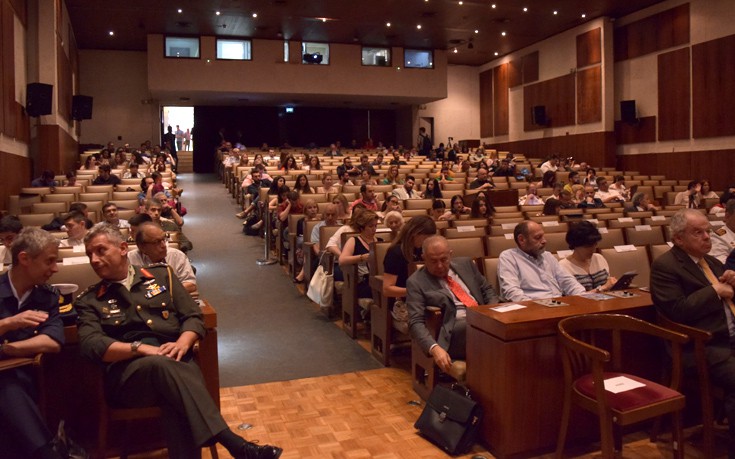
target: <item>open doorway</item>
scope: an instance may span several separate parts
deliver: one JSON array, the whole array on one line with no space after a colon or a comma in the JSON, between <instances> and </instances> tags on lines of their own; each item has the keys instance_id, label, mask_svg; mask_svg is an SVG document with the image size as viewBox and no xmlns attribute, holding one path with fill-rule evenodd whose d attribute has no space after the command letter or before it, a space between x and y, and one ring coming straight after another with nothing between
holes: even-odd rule
<instances>
[{"instance_id":1,"label":"open doorway","mask_svg":"<svg viewBox=\"0 0 735 459\"><path fill-rule=\"evenodd\" d=\"M418 122L419 120L419 130L422 126L426 129L426 133L432 141L433 144L437 144L434 138L434 117L419 117Z\"/></svg>"},{"instance_id":2,"label":"open doorway","mask_svg":"<svg viewBox=\"0 0 735 459\"><path fill-rule=\"evenodd\" d=\"M194 145L194 140L191 134L193 129L194 121L194 107L164 106L162 110L161 124L162 123L161 135L167 132L168 126L171 126L173 132L176 136L176 148L177 152L188 151L193 151Z\"/></svg>"}]
</instances>

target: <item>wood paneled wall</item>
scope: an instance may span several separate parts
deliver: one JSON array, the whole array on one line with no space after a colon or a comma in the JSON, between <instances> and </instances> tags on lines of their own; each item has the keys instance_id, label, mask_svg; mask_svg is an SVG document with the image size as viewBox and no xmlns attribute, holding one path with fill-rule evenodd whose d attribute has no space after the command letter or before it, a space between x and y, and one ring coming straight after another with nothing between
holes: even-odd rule
<instances>
[{"instance_id":1,"label":"wood paneled wall","mask_svg":"<svg viewBox=\"0 0 735 459\"><path fill-rule=\"evenodd\" d=\"M0 180L0 209L7 209L8 197L12 195L17 194L21 187L28 186L31 175L31 159L4 152L0 152L0 171L3 171L2 180Z\"/></svg>"},{"instance_id":2,"label":"wood paneled wall","mask_svg":"<svg viewBox=\"0 0 735 459\"><path fill-rule=\"evenodd\" d=\"M694 138L735 135L735 122L733 122L733 110L735 106L735 76L732 72L735 68L735 34L725 37L692 46L692 55L693 121L693 134Z\"/></svg>"},{"instance_id":3,"label":"wood paneled wall","mask_svg":"<svg viewBox=\"0 0 735 459\"><path fill-rule=\"evenodd\" d=\"M528 157L536 157L543 158L553 154L565 157L573 156L578 161L586 161L591 164L598 165L607 164L614 165L616 156L616 146L613 132L595 132L595 133L571 135L537 139L492 144L488 147L503 151L510 151L524 154Z\"/></svg>"},{"instance_id":4,"label":"wood paneled wall","mask_svg":"<svg viewBox=\"0 0 735 459\"><path fill-rule=\"evenodd\" d=\"M671 153L661 153L621 156L617 167L627 170L635 170L644 175L661 174L669 178L682 180L691 179L709 179L714 190L722 190L731 185L735 182L732 172L735 168L735 148L725 150L697 151L686 151Z\"/></svg>"},{"instance_id":5,"label":"wood paneled wall","mask_svg":"<svg viewBox=\"0 0 735 459\"><path fill-rule=\"evenodd\" d=\"M690 34L690 11L689 4L687 3L615 29L614 34L614 61L620 61L637 57L688 43Z\"/></svg>"},{"instance_id":6,"label":"wood paneled wall","mask_svg":"<svg viewBox=\"0 0 735 459\"><path fill-rule=\"evenodd\" d=\"M576 36L576 43L577 67L584 67L595 64L600 64L602 61L602 53L601 28L597 28Z\"/></svg>"},{"instance_id":7,"label":"wood paneled wall","mask_svg":"<svg viewBox=\"0 0 735 459\"><path fill-rule=\"evenodd\" d=\"M39 154L34 166L34 175L40 175L41 171L48 169L52 170L59 174L75 168L79 159L78 142L67 132L58 125L41 125L38 127L39 149Z\"/></svg>"},{"instance_id":8,"label":"wood paneled wall","mask_svg":"<svg viewBox=\"0 0 735 459\"><path fill-rule=\"evenodd\" d=\"M689 48L683 48L678 50L658 55L658 140L690 139L690 55Z\"/></svg>"},{"instance_id":9,"label":"wood paneled wall","mask_svg":"<svg viewBox=\"0 0 735 459\"><path fill-rule=\"evenodd\" d=\"M577 72L577 95L576 99L577 109L577 124L584 124L598 122L602 120L602 82L601 65L596 66L581 70Z\"/></svg>"},{"instance_id":10,"label":"wood paneled wall","mask_svg":"<svg viewBox=\"0 0 735 459\"><path fill-rule=\"evenodd\" d=\"M532 83L538 81L539 77L539 52L537 51L524 56L523 56L521 60L522 67L523 81L524 84Z\"/></svg>"},{"instance_id":11,"label":"wood paneled wall","mask_svg":"<svg viewBox=\"0 0 735 459\"><path fill-rule=\"evenodd\" d=\"M620 121L615 121L615 137L618 145L652 142L656 142L656 116L644 117L638 119L637 123L631 124Z\"/></svg>"},{"instance_id":12,"label":"wood paneled wall","mask_svg":"<svg viewBox=\"0 0 735 459\"><path fill-rule=\"evenodd\" d=\"M13 1L4 0L0 2L0 113L0 132L8 136L27 143L29 139L28 118L25 114L23 108L15 99L16 88L15 81L14 17L17 15L23 23L26 19L25 2L18 0Z\"/></svg>"},{"instance_id":13,"label":"wood paneled wall","mask_svg":"<svg viewBox=\"0 0 735 459\"><path fill-rule=\"evenodd\" d=\"M493 89L494 99L493 108L494 136L507 135L509 132L509 96L508 92L509 88L509 64L506 63L494 68L493 71Z\"/></svg>"},{"instance_id":14,"label":"wood paneled wall","mask_svg":"<svg viewBox=\"0 0 735 459\"><path fill-rule=\"evenodd\" d=\"M524 131L543 130L543 126L534 125L532 121L532 106L545 106L549 125L556 127L571 125L575 124L575 74L570 74L530 85L524 86Z\"/></svg>"},{"instance_id":15,"label":"wood paneled wall","mask_svg":"<svg viewBox=\"0 0 735 459\"><path fill-rule=\"evenodd\" d=\"M493 137L493 71L491 69L480 73L479 77L480 79L480 127L481 137Z\"/></svg>"}]
</instances>

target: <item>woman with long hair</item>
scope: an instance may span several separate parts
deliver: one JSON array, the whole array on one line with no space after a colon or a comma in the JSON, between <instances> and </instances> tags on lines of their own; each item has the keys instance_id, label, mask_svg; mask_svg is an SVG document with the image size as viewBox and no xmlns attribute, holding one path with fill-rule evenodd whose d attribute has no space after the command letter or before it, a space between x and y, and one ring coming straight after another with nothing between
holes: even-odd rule
<instances>
[{"instance_id":1,"label":"woman with long hair","mask_svg":"<svg viewBox=\"0 0 735 459\"><path fill-rule=\"evenodd\" d=\"M457 220L463 215L467 215L471 212L471 208L465 206L462 195L456 195L451 198L450 205L450 209L445 212L439 219L442 220Z\"/></svg>"},{"instance_id":2,"label":"woman with long hair","mask_svg":"<svg viewBox=\"0 0 735 459\"><path fill-rule=\"evenodd\" d=\"M380 184L387 185L394 185L403 183L399 179L398 165L391 165L388 169L385 177Z\"/></svg>"},{"instance_id":3,"label":"woman with long hair","mask_svg":"<svg viewBox=\"0 0 735 459\"><path fill-rule=\"evenodd\" d=\"M294 186L294 190L302 194L314 194L315 190L309 185L308 177L304 174L299 174L296 179L296 183Z\"/></svg>"},{"instance_id":4,"label":"woman with long hair","mask_svg":"<svg viewBox=\"0 0 735 459\"><path fill-rule=\"evenodd\" d=\"M318 156L314 155L315 156L310 156L308 162L308 167L307 167L309 171L320 170L321 170L321 166L320 161Z\"/></svg>"},{"instance_id":5,"label":"woman with long hair","mask_svg":"<svg viewBox=\"0 0 735 459\"><path fill-rule=\"evenodd\" d=\"M283 170L287 172L291 170L298 170L298 166L296 160L293 156L288 156L285 161L285 163L282 163L281 167L279 169Z\"/></svg>"},{"instance_id":6,"label":"woman with long hair","mask_svg":"<svg viewBox=\"0 0 735 459\"><path fill-rule=\"evenodd\" d=\"M495 208L491 202L484 193L478 193L471 205L470 218L491 218L495 212Z\"/></svg>"},{"instance_id":7,"label":"woman with long hair","mask_svg":"<svg viewBox=\"0 0 735 459\"><path fill-rule=\"evenodd\" d=\"M421 192L420 196L425 199L443 199L442 191L440 185L439 180L435 178L436 179L430 179L426 184L425 189Z\"/></svg>"},{"instance_id":8,"label":"woman with long hair","mask_svg":"<svg viewBox=\"0 0 735 459\"><path fill-rule=\"evenodd\" d=\"M548 171L543 174L542 181L542 187L545 188L553 188L556 184L556 173L553 171Z\"/></svg>"},{"instance_id":9,"label":"woman with long hair","mask_svg":"<svg viewBox=\"0 0 735 459\"><path fill-rule=\"evenodd\" d=\"M337 205L338 209L337 220L346 222L350 219L352 212L348 201L346 197L342 194L337 194L332 200L333 204Z\"/></svg>"},{"instance_id":10,"label":"woman with long hair","mask_svg":"<svg viewBox=\"0 0 735 459\"><path fill-rule=\"evenodd\" d=\"M372 292L369 283L369 274L368 261L370 254L370 244L380 240L375 237L378 221L378 217L376 213L368 210L359 213L354 220L354 228L358 231L358 235L350 238L346 241L339 257L339 264L343 267L349 265L357 265L357 278L356 289L358 298L372 298Z\"/></svg>"}]
</instances>

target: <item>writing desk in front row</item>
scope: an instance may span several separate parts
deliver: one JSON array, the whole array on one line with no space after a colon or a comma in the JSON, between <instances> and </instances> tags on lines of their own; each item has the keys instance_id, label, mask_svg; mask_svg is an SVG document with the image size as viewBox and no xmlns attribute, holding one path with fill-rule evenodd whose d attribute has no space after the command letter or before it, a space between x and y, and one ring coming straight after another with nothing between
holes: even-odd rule
<instances>
[{"instance_id":1,"label":"writing desk in front row","mask_svg":"<svg viewBox=\"0 0 735 459\"><path fill-rule=\"evenodd\" d=\"M557 441L564 395L564 380L561 353L557 338L557 324L563 318L576 315L594 313L619 313L632 315L650 321L654 316L650 293L631 289L637 296L624 299L594 300L577 296L557 298L567 306L547 307L531 301L521 302L526 308L503 313L490 309L498 305L486 305L467 310L467 385L485 410L485 416L481 430L481 440L497 458L523 457L555 449ZM637 346L641 350L636 356L635 367L655 376L659 374L660 364L655 364L660 350L643 342L631 343L625 346ZM597 419L579 411L573 411L569 437L595 439Z\"/></svg>"}]
</instances>

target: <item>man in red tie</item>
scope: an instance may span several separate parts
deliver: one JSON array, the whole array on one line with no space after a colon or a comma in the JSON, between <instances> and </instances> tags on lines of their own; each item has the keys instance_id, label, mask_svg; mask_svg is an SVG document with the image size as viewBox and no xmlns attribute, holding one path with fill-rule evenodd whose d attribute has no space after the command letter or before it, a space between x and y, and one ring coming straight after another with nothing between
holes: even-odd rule
<instances>
[{"instance_id":1,"label":"man in red tie","mask_svg":"<svg viewBox=\"0 0 735 459\"><path fill-rule=\"evenodd\" d=\"M451 251L445 238L441 236L430 236L423 244L423 257L425 265L411 276L407 281L407 303L409 314L409 330L412 337L426 354L431 356L439 368L446 373L450 373L453 360L464 360L466 355L466 309L482 304L498 303L498 295L470 258L459 258L452 260ZM443 323L436 340L425 325L425 315L427 306L433 306L441 308L443 315Z\"/></svg>"},{"instance_id":2,"label":"man in red tie","mask_svg":"<svg viewBox=\"0 0 735 459\"><path fill-rule=\"evenodd\" d=\"M672 249L655 260L651 269L651 292L655 307L671 320L709 331L713 336L706 344L706 358L711 381L725 391L725 408L729 423L729 437L728 458L735 458L735 358L732 353L735 340L735 307L733 303L735 280L735 272L724 268L719 260L707 254L711 251L710 223L706 217L693 208L677 211L671 219L670 228L673 245ZM692 368L695 364L692 347L685 349L684 365Z\"/></svg>"}]
</instances>

